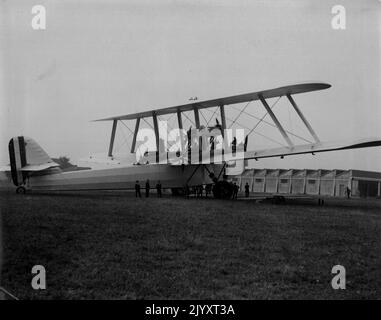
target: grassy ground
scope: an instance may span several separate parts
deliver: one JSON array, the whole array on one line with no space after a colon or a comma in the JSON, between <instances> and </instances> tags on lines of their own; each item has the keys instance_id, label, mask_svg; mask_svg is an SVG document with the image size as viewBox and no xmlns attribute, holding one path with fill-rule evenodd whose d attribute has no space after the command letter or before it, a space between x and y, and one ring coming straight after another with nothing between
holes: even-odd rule
<instances>
[{"instance_id":1,"label":"grassy ground","mask_svg":"<svg viewBox=\"0 0 381 320\"><path fill-rule=\"evenodd\" d=\"M222 201L173 198L136 199L125 193L82 193L78 194L34 194L26 195L2 194L0 197L4 228L4 247L3 286L21 299L152 299L285 299L316 298L320 299L365 298L381 298L381 200L328 200L323 208L307 201L279 205L246 201ZM31 287L31 268L37 264L45 266L47 274L47 290L34 291ZM333 290L330 284L332 278L331 269L337 263L347 268L347 290Z\"/></svg>"}]
</instances>

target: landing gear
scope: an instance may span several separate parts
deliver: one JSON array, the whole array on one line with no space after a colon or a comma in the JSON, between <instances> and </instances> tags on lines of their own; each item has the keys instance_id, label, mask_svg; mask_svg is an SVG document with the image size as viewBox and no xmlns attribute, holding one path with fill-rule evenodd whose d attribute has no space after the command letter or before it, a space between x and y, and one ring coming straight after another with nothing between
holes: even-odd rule
<instances>
[{"instance_id":1,"label":"landing gear","mask_svg":"<svg viewBox=\"0 0 381 320\"><path fill-rule=\"evenodd\" d=\"M219 199L231 199L233 194L234 188L233 184L227 181L225 175L223 180L218 180L218 176L217 178L212 171L211 173L210 171L209 176L214 183L212 190L214 198ZM221 171L220 175L222 173L222 169Z\"/></svg>"},{"instance_id":2,"label":"landing gear","mask_svg":"<svg viewBox=\"0 0 381 320\"><path fill-rule=\"evenodd\" d=\"M273 200L275 204L279 204L284 203L286 202L286 198L283 196L282 196L277 195L273 197Z\"/></svg>"},{"instance_id":3,"label":"landing gear","mask_svg":"<svg viewBox=\"0 0 381 320\"><path fill-rule=\"evenodd\" d=\"M225 180L221 180L223 181L217 181L214 185L212 191L215 198L220 199L231 199L231 198L233 194L233 185L229 182Z\"/></svg>"},{"instance_id":4,"label":"landing gear","mask_svg":"<svg viewBox=\"0 0 381 320\"><path fill-rule=\"evenodd\" d=\"M225 163L217 177L213 172L211 172L204 164L204 168L208 171L209 175L209 177L213 182L214 184L212 188L212 191L214 198L219 199L231 199L233 194L234 188L233 184L231 182L227 181L227 176L223 175L223 180L219 180L219 178L224 170L226 164ZM185 185L185 188L188 188L188 183L201 165L201 164L196 167L196 168L188 179ZM187 197L189 197L189 190L184 190Z\"/></svg>"},{"instance_id":5,"label":"landing gear","mask_svg":"<svg viewBox=\"0 0 381 320\"><path fill-rule=\"evenodd\" d=\"M184 195L184 191L183 188L171 188L171 192L173 196L179 196Z\"/></svg>"},{"instance_id":6,"label":"landing gear","mask_svg":"<svg viewBox=\"0 0 381 320\"><path fill-rule=\"evenodd\" d=\"M18 194L25 194L26 192L26 188L22 186L18 186L20 187L17 187L16 192Z\"/></svg>"}]
</instances>

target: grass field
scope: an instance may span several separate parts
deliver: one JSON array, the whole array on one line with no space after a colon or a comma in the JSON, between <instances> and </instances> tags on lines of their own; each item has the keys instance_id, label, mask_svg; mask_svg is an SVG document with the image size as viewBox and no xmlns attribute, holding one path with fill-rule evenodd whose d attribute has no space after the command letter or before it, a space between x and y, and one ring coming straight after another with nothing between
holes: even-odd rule
<instances>
[{"instance_id":1,"label":"grass field","mask_svg":"<svg viewBox=\"0 0 381 320\"><path fill-rule=\"evenodd\" d=\"M21 299L232 299L336 299L381 298L381 200L327 200L324 207L317 206L315 202L299 201L280 205L247 201L221 201L202 199L163 198L135 199L130 193L42 194L17 195L9 193L0 195L4 232L4 247L3 286ZM331 286L331 268L338 263L346 267L347 290L333 290ZM32 277L31 270L34 265L42 265L46 267L47 290L34 291L30 284Z\"/></svg>"}]
</instances>

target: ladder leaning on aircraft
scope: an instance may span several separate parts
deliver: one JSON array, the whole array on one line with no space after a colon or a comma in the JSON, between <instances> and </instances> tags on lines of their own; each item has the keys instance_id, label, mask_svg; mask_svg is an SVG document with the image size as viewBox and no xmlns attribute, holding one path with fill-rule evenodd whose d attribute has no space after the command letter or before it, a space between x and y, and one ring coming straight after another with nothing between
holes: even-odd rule
<instances>
[{"instance_id":1,"label":"ladder leaning on aircraft","mask_svg":"<svg viewBox=\"0 0 381 320\"><path fill-rule=\"evenodd\" d=\"M244 169L244 162L248 160L302 154L315 154L321 152L381 146L381 139L377 138L363 139L352 142L322 142L294 100L294 95L331 88L329 84L316 82L291 85L267 90L203 101L195 101L187 104L95 120L113 122L107 157L102 159L92 158L90 162L94 165L93 169L69 172L61 172L58 166L34 140L26 137L16 137L11 139L9 145L10 166L5 167L2 171L10 171L18 192L23 193L27 190L93 190L116 189L133 189L136 180L151 179L156 178L162 182L164 188L181 189L186 185L214 184L213 192L216 198L231 198L232 186L224 177L225 170L231 174L240 174ZM228 129L226 123L225 106L248 102L233 122L243 114L248 114L245 110L249 103L259 100L267 113L260 120L269 115L273 123L285 141L286 146L257 150L247 150L247 140L253 129L246 135L241 135L240 143L228 141ZM267 99L286 97L294 110L306 127L314 142L295 144L291 138L292 133L284 129ZM171 152L167 150L162 151L158 117L169 114L176 115L179 135L178 150ZM137 164L149 163L149 165L136 165L136 145L141 122L148 118L152 118L156 152L145 152L143 160ZM127 158L114 154L114 144L118 123L126 120L134 120L135 124L130 152L132 157ZM202 125L200 119L201 110L218 107L221 123L217 120L215 126ZM185 112L193 112L195 128L186 132L183 128L182 115L186 116ZM216 143L222 140L217 149Z\"/></svg>"}]
</instances>

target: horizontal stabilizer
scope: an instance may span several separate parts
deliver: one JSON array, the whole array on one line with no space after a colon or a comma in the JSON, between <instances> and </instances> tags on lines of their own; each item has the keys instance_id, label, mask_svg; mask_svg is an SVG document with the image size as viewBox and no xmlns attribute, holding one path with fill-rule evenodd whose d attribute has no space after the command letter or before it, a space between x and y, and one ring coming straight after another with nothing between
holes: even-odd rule
<instances>
[{"instance_id":1,"label":"horizontal stabilizer","mask_svg":"<svg viewBox=\"0 0 381 320\"><path fill-rule=\"evenodd\" d=\"M0 168L0 172L10 172L11 170L11 169L10 165L6 165L8 166L1 166Z\"/></svg>"},{"instance_id":2,"label":"horizontal stabilizer","mask_svg":"<svg viewBox=\"0 0 381 320\"><path fill-rule=\"evenodd\" d=\"M20 169L22 171L40 171L55 167L59 167L59 164L58 164L54 162L48 162L48 163L32 165L27 165Z\"/></svg>"},{"instance_id":3,"label":"horizontal stabilizer","mask_svg":"<svg viewBox=\"0 0 381 320\"><path fill-rule=\"evenodd\" d=\"M10 169L13 181L16 186L19 186L25 183L29 171L40 171L48 169L52 167L58 167L59 165L52 160L48 155L33 139L27 137L21 136L12 138L9 142L8 146L10 161Z\"/></svg>"},{"instance_id":4,"label":"horizontal stabilizer","mask_svg":"<svg viewBox=\"0 0 381 320\"><path fill-rule=\"evenodd\" d=\"M20 170L23 171L40 171L55 167L60 167L58 166L60 165L55 162L47 162L49 163L31 165L27 165L21 168ZM4 166L0 167L0 172L9 172L11 171L11 167L9 164L8 166Z\"/></svg>"}]
</instances>

